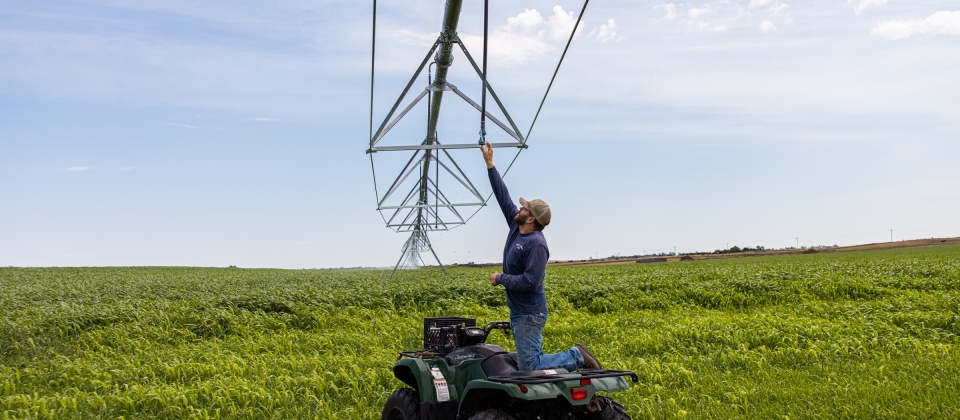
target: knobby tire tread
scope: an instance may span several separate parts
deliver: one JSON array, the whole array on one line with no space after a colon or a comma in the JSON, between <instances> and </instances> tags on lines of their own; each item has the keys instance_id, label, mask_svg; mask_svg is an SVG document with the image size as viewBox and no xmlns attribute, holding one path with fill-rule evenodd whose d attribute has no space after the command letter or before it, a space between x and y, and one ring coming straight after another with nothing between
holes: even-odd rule
<instances>
[{"instance_id":1,"label":"knobby tire tread","mask_svg":"<svg viewBox=\"0 0 960 420\"><path fill-rule=\"evenodd\" d=\"M515 417L500 410L496 409L489 409L476 413L469 418L469 420L516 420Z\"/></svg>"},{"instance_id":2,"label":"knobby tire tread","mask_svg":"<svg viewBox=\"0 0 960 420\"><path fill-rule=\"evenodd\" d=\"M600 405L602 409L600 418L603 420L630 420L631 418L622 405L617 401L608 397L598 397Z\"/></svg>"},{"instance_id":3,"label":"knobby tire tread","mask_svg":"<svg viewBox=\"0 0 960 420\"><path fill-rule=\"evenodd\" d=\"M420 399L418 394L415 390L408 388L402 388L394 391L388 398L384 406L381 416L382 420L389 420L389 414L394 409L398 409L401 413L404 420L420 420Z\"/></svg>"}]
</instances>

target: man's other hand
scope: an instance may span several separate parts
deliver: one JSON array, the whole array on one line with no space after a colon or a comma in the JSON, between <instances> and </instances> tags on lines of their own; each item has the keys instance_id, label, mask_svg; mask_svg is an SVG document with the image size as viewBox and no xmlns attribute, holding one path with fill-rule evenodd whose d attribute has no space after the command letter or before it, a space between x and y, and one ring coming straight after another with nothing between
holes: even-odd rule
<instances>
[{"instance_id":1,"label":"man's other hand","mask_svg":"<svg viewBox=\"0 0 960 420\"><path fill-rule=\"evenodd\" d=\"M492 168L494 167L493 158L493 151L492 144L488 141L486 141L485 144L480 146L483 156L485 162L488 169Z\"/></svg>"},{"instance_id":2,"label":"man's other hand","mask_svg":"<svg viewBox=\"0 0 960 420\"><path fill-rule=\"evenodd\" d=\"M491 286L495 286L497 285L496 280L498 273L492 273L489 278Z\"/></svg>"}]
</instances>

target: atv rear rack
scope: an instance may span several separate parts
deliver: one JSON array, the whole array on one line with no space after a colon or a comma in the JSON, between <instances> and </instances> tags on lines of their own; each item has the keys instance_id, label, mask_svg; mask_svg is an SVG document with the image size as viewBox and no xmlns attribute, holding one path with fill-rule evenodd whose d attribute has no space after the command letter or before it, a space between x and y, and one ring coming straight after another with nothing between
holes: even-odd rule
<instances>
[{"instance_id":1,"label":"atv rear rack","mask_svg":"<svg viewBox=\"0 0 960 420\"><path fill-rule=\"evenodd\" d=\"M545 373L535 374L536 371L521 372L531 374L517 375L504 375L487 377L487 380L493 382L517 384L536 384L562 382L566 381L575 380L591 379L612 377L629 376L635 383L639 381L638 375L634 371L616 370L586 369L570 374L562 374L567 376L560 376L560 374L547 374Z\"/></svg>"}]
</instances>

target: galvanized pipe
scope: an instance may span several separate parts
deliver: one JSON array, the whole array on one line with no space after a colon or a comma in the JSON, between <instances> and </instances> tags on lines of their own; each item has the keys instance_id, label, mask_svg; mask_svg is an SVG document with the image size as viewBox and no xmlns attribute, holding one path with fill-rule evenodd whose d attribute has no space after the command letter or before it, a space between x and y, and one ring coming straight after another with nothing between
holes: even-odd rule
<instances>
[{"instance_id":1,"label":"galvanized pipe","mask_svg":"<svg viewBox=\"0 0 960 420\"><path fill-rule=\"evenodd\" d=\"M436 55L437 70L433 82L434 86L442 86L446 83L447 71L453 60L452 50L454 41L457 40L457 30L462 4L462 0L448 0L446 4L444 18L440 36L441 44ZM436 130L443 93L443 90L435 90L432 94L432 101L429 116L427 132L427 141L435 140Z\"/></svg>"},{"instance_id":2,"label":"galvanized pipe","mask_svg":"<svg viewBox=\"0 0 960 420\"><path fill-rule=\"evenodd\" d=\"M445 86L448 69L453 61L452 49L454 40L457 40L457 29L462 6L462 0L447 0L440 37L440 45L436 55L436 74L432 81L434 86ZM436 131L444 91L436 88L431 94L431 99L428 114L428 120L426 138L423 144L432 145L437 142ZM428 149L425 157L421 176L419 204L426 204L429 193L428 189L430 164L433 151ZM422 207L418 214L419 222L426 223Z\"/></svg>"}]
</instances>

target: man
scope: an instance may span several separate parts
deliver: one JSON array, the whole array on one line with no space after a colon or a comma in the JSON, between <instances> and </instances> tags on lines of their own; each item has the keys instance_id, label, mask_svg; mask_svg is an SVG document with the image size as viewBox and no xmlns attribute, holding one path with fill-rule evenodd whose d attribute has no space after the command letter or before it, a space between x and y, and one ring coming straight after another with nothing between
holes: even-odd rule
<instances>
[{"instance_id":1,"label":"man","mask_svg":"<svg viewBox=\"0 0 960 420\"><path fill-rule=\"evenodd\" d=\"M528 201L520 197L520 210L513 204L507 189L494 165L492 145L488 141L481 147L492 189L509 226L509 230L503 256L503 273L492 273L489 279L491 286L502 285L506 291L507 306L510 310L510 317L520 370L536 370L561 368L572 371L582 368L600 370L601 364L580 342L568 351L555 354L544 354L542 348L542 332L548 317L548 309L543 283L549 252L542 230L550 223L551 213L549 206L542 200L536 199Z\"/></svg>"}]
</instances>

